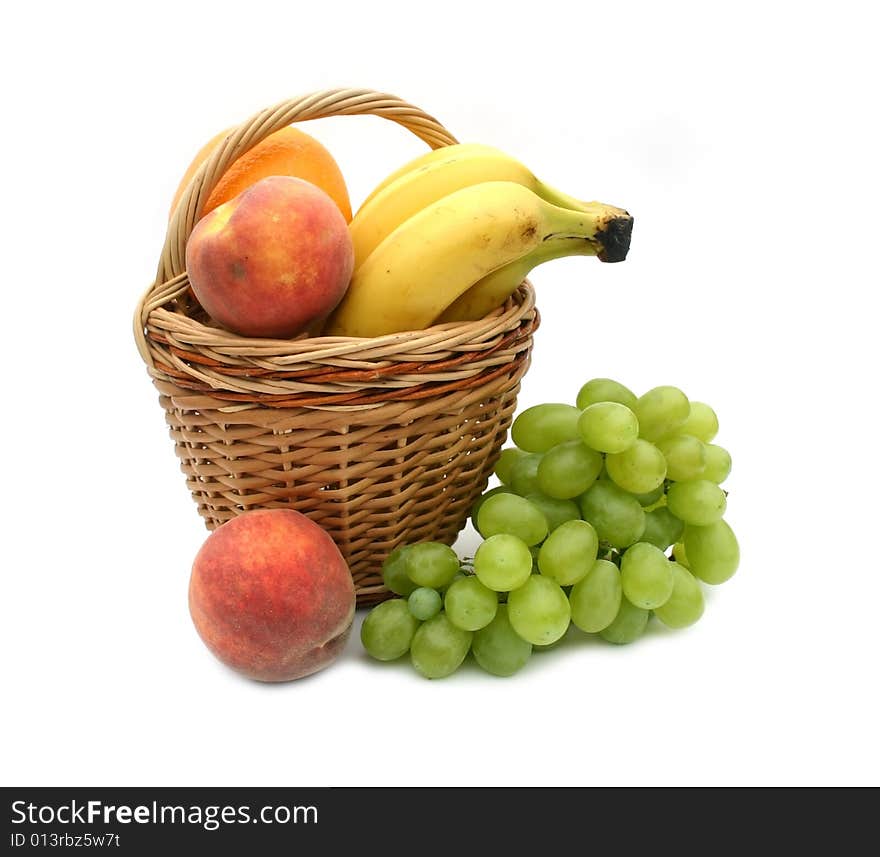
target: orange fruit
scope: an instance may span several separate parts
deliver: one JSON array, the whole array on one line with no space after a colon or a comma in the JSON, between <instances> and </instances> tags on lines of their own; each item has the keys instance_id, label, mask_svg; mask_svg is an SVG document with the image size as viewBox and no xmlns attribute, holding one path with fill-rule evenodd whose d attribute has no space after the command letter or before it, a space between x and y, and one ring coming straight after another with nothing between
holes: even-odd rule
<instances>
[{"instance_id":1,"label":"orange fruit","mask_svg":"<svg viewBox=\"0 0 880 857\"><path fill-rule=\"evenodd\" d=\"M275 175L296 177L307 181L319 187L332 198L348 222L353 218L346 184L338 165L329 152L319 141L293 127L286 127L272 134L240 157L230 165L209 196L202 212L202 216L233 198L261 179ZM200 149L185 173L175 194L169 214L169 219L173 214L180 198L198 168L212 153L232 129L226 129L217 135Z\"/></svg>"}]
</instances>

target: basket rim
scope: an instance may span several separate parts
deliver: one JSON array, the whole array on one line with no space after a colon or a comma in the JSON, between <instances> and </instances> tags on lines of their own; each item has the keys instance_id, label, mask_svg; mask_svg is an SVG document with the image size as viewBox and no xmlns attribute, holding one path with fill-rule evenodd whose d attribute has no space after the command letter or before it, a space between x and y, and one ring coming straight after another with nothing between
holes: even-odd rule
<instances>
[{"instance_id":1,"label":"basket rim","mask_svg":"<svg viewBox=\"0 0 880 857\"><path fill-rule=\"evenodd\" d=\"M244 337L211 327L176 311L153 308L143 337L150 352L149 372L152 377L196 393L204 393L228 403L264 403L272 407L345 405L355 407L401 399L416 400L428 395L440 395L458 385L462 390L477 386L509 371L531 351L532 336L540 323L533 286L527 279L503 306L478 321L445 323L423 329L370 338L342 337L303 337L291 340L271 340Z\"/></svg>"}]
</instances>

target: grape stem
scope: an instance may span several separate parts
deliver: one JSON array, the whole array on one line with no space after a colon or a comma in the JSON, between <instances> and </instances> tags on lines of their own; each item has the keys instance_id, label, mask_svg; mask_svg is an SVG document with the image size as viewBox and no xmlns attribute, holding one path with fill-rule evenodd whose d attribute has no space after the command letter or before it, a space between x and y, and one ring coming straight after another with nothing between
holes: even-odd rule
<instances>
[{"instance_id":1,"label":"grape stem","mask_svg":"<svg viewBox=\"0 0 880 857\"><path fill-rule=\"evenodd\" d=\"M615 551L614 547L607 543L601 541L599 553L604 555L601 558L619 565L620 554Z\"/></svg>"}]
</instances>

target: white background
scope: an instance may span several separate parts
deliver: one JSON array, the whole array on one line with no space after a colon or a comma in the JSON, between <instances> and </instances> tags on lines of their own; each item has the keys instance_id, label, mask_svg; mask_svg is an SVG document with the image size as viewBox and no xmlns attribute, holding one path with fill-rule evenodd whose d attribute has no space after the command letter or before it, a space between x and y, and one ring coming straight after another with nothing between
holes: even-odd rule
<instances>
[{"instance_id":1,"label":"white background","mask_svg":"<svg viewBox=\"0 0 880 857\"><path fill-rule=\"evenodd\" d=\"M5 785L765 784L878 784L878 655L877 236L876 46L864 3L474 3L251 3L242 3L34 4L7 17L2 73L3 376L3 781ZM132 342L130 314L156 268L169 200L191 155L213 134L284 98L337 85L391 91L431 111L462 140L495 143L571 194L626 206L637 218L630 259L617 266L580 258L553 262L534 274L543 320L519 405L569 400L590 376L616 377L639 392L668 382L715 406L734 464L727 517L741 539L743 562L734 580L710 593L705 619L688 632L653 631L629 648L583 641L535 657L519 676L500 681L469 667L444 682L423 681L405 664L383 666L365 659L355 632L341 661L312 678L277 687L240 680L212 659L194 632L185 603L190 564L206 533L184 486L156 397ZM305 127L334 151L356 206L377 181L425 146L396 125L375 119L342 118Z\"/></svg>"}]
</instances>

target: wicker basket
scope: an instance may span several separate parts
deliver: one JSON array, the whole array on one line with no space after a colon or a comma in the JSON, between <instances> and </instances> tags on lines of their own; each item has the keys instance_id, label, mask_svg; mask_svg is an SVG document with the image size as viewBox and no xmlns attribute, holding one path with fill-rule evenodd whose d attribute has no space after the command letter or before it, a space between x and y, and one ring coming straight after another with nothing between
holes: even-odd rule
<instances>
[{"instance_id":1,"label":"wicker basket","mask_svg":"<svg viewBox=\"0 0 880 857\"><path fill-rule=\"evenodd\" d=\"M155 282L138 303L134 325L136 342L157 390L192 497L210 530L247 509L281 507L298 509L328 530L349 564L360 604L386 597L381 578L381 561L398 545L425 539L452 543L466 522L471 504L484 489L510 425L521 380L529 364L532 335L538 323L533 290L526 281L504 307L477 322L440 324L429 329L371 338L318 337L283 340L244 338L215 327L192 298L184 265L186 240L219 176L241 154L290 122L339 115L373 114L400 123L435 149L456 141L433 117L396 97L366 90L340 89L293 99L261 112L232 132L194 176L171 219Z\"/></svg>"}]
</instances>

